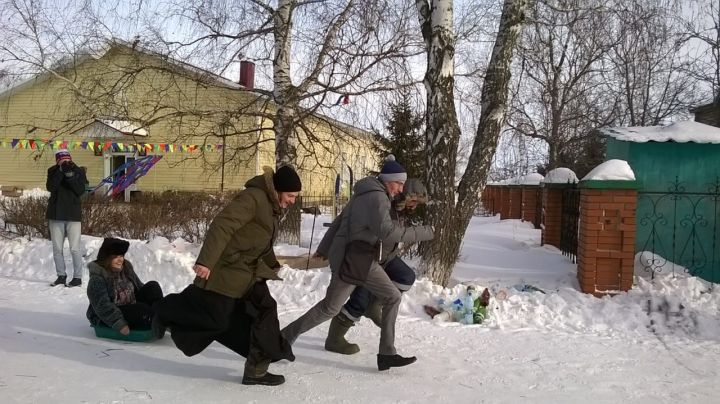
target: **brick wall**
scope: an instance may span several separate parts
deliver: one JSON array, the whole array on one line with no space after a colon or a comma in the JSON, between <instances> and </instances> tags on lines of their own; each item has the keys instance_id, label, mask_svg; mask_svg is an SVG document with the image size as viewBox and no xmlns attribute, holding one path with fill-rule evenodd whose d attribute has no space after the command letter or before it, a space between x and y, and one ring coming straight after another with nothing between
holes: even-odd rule
<instances>
[{"instance_id":1,"label":"brick wall","mask_svg":"<svg viewBox=\"0 0 720 404\"><path fill-rule=\"evenodd\" d=\"M502 219L508 219L510 215L510 203L509 186L500 186L499 207L499 212Z\"/></svg>"},{"instance_id":2,"label":"brick wall","mask_svg":"<svg viewBox=\"0 0 720 404\"><path fill-rule=\"evenodd\" d=\"M522 186L509 186L509 212L508 219L521 219L522 215Z\"/></svg>"}]
</instances>

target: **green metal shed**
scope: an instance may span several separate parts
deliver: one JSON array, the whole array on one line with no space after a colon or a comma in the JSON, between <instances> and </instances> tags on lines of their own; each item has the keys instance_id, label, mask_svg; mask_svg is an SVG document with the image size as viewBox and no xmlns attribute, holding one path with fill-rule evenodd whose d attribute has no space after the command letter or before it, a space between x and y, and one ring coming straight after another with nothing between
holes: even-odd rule
<instances>
[{"instance_id":1,"label":"green metal shed","mask_svg":"<svg viewBox=\"0 0 720 404\"><path fill-rule=\"evenodd\" d=\"M692 121L682 121L665 126L603 128L599 131L607 137L606 159L619 159L627 161L633 170L639 187L638 192L636 252L646 251L640 258L644 268L655 273L679 270L674 264L682 265L692 274L712 282L720 282L720 128Z\"/></svg>"}]
</instances>

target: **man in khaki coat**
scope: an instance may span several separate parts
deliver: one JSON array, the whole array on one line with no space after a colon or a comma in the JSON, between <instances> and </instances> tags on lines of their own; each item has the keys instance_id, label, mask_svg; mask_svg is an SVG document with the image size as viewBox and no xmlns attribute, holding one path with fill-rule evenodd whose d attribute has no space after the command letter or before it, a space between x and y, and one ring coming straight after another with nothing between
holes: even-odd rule
<instances>
[{"instance_id":1,"label":"man in khaki coat","mask_svg":"<svg viewBox=\"0 0 720 404\"><path fill-rule=\"evenodd\" d=\"M156 336L161 337L168 326L176 346L188 356L196 355L215 340L247 358L242 384L278 385L284 383L284 377L267 372L270 361L284 359L295 360L290 346L280 334L276 303L270 294L265 281L269 279L279 280L277 270L280 266L274 254L273 247L282 210L293 204L301 188L300 178L291 166L283 166L275 173L269 167L264 167L264 174L252 178L245 184L246 189L240 192L227 207L216 216L209 228L193 269L196 274L194 282L179 294L169 295L158 304L153 326Z\"/></svg>"}]
</instances>

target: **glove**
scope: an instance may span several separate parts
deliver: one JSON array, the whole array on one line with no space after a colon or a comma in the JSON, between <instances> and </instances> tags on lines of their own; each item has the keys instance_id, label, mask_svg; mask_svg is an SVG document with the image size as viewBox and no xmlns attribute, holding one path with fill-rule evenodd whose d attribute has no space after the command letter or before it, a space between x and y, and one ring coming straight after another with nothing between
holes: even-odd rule
<instances>
[{"instance_id":1,"label":"glove","mask_svg":"<svg viewBox=\"0 0 720 404\"><path fill-rule=\"evenodd\" d=\"M61 171L64 173L65 177L69 178L74 176L74 170L75 164L71 162L63 163L60 167Z\"/></svg>"}]
</instances>

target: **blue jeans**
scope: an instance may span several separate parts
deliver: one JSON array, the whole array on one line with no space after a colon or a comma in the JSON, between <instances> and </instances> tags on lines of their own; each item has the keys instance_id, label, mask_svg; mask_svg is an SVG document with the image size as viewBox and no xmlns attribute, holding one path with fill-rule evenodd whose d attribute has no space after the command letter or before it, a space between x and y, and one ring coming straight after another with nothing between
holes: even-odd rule
<instances>
[{"instance_id":1,"label":"blue jeans","mask_svg":"<svg viewBox=\"0 0 720 404\"><path fill-rule=\"evenodd\" d=\"M416 276L414 270L397 256L385 265L385 271L390 279L397 288L402 292L409 290L415 282ZM370 304L372 294L365 288L360 286L355 288L348 301L343 307L342 312L352 320L358 321L365 312Z\"/></svg>"},{"instance_id":2,"label":"blue jeans","mask_svg":"<svg viewBox=\"0 0 720 404\"><path fill-rule=\"evenodd\" d=\"M65 238L67 237L69 244L73 265L73 278L82 278L83 262L80 242L81 230L81 222L77 221L67 221L49 220L49 228L53 249L53 255L57 276L66 276L64 253L63 251Z\"/></svg>"}]
</instances>

